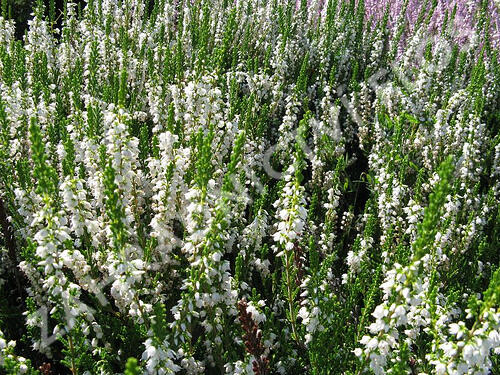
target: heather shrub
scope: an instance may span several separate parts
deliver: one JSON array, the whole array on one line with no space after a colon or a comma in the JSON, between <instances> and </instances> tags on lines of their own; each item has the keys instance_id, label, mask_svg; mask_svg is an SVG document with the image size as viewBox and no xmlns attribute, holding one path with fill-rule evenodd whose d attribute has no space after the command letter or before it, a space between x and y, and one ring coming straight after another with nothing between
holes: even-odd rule
<instances>
[{"instance_id":1,"label":"heather shrub","mask_svg":"<svg viewBox=\"0 0 500 375\"><path fill-rule=\"evenodd\" d=\"M499 3L491 0L470 2L437 0L376 2L367 0L290 1L272 0L157 0L90 0L82 5L67 1L60 10L54 2L36 2L25 36L20 37L5 5L0 20L0 291L0 373L13 374L406 374L491 374L500 373L500 235L500 108Z\"/></svg>"}]
</instances>

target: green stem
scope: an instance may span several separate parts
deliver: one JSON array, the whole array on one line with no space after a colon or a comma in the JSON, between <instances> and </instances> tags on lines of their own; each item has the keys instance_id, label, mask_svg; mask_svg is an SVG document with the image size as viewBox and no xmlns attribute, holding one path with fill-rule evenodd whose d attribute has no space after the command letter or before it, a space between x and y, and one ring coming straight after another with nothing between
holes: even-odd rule
<instances>
[{"instance_id":1,"label":"green stem","mask_svg":"<svg viewBox=\"0 0 500 375\"><path fill-rule=\"evenodd\" d=\"M71 355L71 371L72 375L78 375L78 373L75 362L75 352L72 338L71 334L69 334L68 341L70 347Z\"/></svg>"}]
</instances>

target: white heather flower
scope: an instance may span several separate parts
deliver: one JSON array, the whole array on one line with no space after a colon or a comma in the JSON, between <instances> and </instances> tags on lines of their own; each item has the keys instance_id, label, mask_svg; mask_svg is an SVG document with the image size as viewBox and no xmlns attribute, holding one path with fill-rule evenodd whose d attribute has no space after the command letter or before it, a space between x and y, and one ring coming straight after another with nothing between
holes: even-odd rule
<instances>
[{"instance_id":1,"label":"white heather flower","mask_svg":"<svg viewBox=\"0 0 500 375\"><path fill-rule=\"evenodd\" d=\"M281 197L274 203L274 207L280 207L277 218L280 220L275 225L277 230L273 235L273 240L284 247L286 251L291 251L295 245L293 244L301 238L307 213L305 206L306 202L303 194L305 189L301 186L296 184L291 178L294 172L293 164L287 169L286 176L287 183L284 187Z\"/></svg>"}]
</instances>

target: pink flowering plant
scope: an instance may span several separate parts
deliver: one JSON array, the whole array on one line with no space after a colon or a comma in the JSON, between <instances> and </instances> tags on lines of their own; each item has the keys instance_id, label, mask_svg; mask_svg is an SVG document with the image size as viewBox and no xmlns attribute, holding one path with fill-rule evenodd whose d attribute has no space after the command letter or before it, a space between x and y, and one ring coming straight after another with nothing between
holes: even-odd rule
<instances>
[{"instance_id":1,"label":"pink flowering plant","mask_svg":"<svg viewBox=\"0 0 500 375\"><path fill-rule=\"evenodd\" d=\"M0 0L0 374L145 375L182 374L499 374L500 370L500 5L499 0L300 0L140 0L36 1L27 25L15 24L18 0Z\"/></svg>"}]
</instances>

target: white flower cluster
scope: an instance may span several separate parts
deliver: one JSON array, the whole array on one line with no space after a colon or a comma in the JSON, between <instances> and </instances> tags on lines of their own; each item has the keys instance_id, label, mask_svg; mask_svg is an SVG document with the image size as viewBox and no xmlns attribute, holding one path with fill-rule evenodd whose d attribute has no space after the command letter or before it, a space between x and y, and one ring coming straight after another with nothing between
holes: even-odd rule
<instances>
[{"instance_id":1,"label":"white flower cluster","mask_svg":"<svg viewBox=\"0 0 500 375\"><path fill-rule=\"evenodd\" d=\"M0 329L0 366L8 366L9 369L14 371L19 374L26 374L29 369L29 363L25 357L15 355L14 350L16 346L16 342L11 340L7 342L2 331Z\"/></svg>"},{"instance_id":2,"label":"white flower cluster","mask_svg":"<svg viewBox=\"0 0 500 375\"><path fill-rule=\"evenodd\" d=\"M281 198L274 202L274 207L277 208L277 217L278 221L275 225L276 231L273 235L274 241L280 245L275 248L278 256L283 256L285 252L289 252L293 250L296 242L300 240L304 229L305 221L307 216L307 212L305 208L306 202L304 195L304 189L297 182L294 178L295 167L291 165L286 172L285 178L286 184L283 188Z\"/></svg>"}]
</instances>

